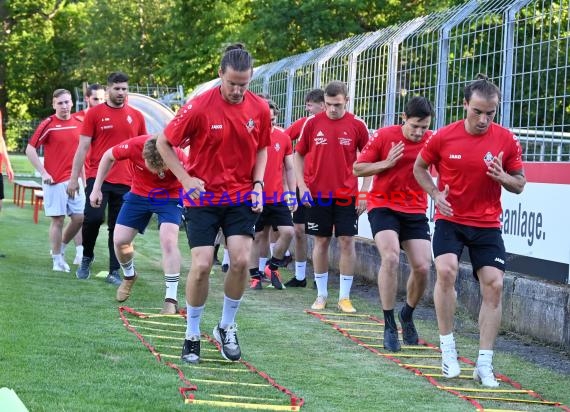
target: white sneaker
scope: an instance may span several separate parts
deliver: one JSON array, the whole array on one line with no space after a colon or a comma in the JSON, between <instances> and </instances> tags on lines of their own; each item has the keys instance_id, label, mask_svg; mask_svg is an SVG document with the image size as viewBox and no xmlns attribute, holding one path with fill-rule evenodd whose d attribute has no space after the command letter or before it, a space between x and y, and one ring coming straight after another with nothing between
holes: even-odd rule
<instances>
[{"instance_id":1,"label":"white sneaker","mask_svg":"<svg viewBox=\"0 0 570 412\"><path fill-rule=\"evenodd\" d=\"M60 260L54 260L52 270L55 271L66 272L70 272L70 268L68 264L62 259Z\"/></svg>"},{"instance_id":2,"label":"white sneaker","mask_svg":"<svg viewBox=\"0 0 570 412\"><path fill-rule=\"evenodd\" d=\"M496 379L494 374L492 365L477 365L473 372L473 379L479 383L483 386L491 388L495 388L499 386L499 382Z\"/></svg>"},{"instance_id":3,"label":"white sneaker","mask_svg":"<svg viewBox=\"0 0 570 412\"><path fill-rule=\"evenodd\" d=\"M445 348L441 348L442 352L442 373L445 378L454 378L460 375L461 371L457 357L457 352L455 348L451 348L449 349Z\"/></svg>"}]
</instances>

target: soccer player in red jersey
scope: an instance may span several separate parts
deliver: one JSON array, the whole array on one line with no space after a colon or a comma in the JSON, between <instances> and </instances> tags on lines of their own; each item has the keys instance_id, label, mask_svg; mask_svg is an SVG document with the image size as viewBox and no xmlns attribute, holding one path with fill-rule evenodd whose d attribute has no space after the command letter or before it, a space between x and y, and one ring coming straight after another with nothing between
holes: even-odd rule
<instances>
[{"instance_id":1,"label":"soccer player in red jersey","mask_svg":"<svg viewBox=\"0 0 570 412\"><path fill-rule=\"evenodd\" d=\"M294 229L295 235L295 249L294 253L295 259L295 276L285 283L285 287L306 287L307 238L305 231L306 217L305 206L298 202L297 207L293 214ZM305 108L311 116L325 111L324 96L324 91L321 89L313 89L308 92L305 98ZM293 141L297 140L300 136L302 128L308 117L304 117L299 119L289 126L285 131ZM311 163L310 158L305 158L305 175L310 174L310 167ZM297 189L297 199L299 199L299 193Z\"/></svg>"},{"instance_id":2,"label":"soccer player in red jersey","mask_svg":"<svg viewBox=\"0 0 570 412\"><path fill-rule=\"evenodd\" d=\"M366 199L357 199L358 181L352 170L358 151L363 149L367 143L369 134L366 124L354 115L346 111L348 92L345 84L335 80L326 86L324 91L326 111L309 117L305 123L298 144L296 145L295 168L300 195L299 201L306 206L306 232L315 236L313 255L314 274L318 292L311 309L321 310L326 307L328 292L328 284L329 246L333 230L338 239L340 248L340 287L338 308L344 312L356 312L350 300L350 291L353 279L356 258L354 237L357 233L358 216L366 210ZM312 173L305 175L306 155L310 156ZM360 192L367 192L371 178L365 177Z\"/></svg>"},{"instance_id":3,"label":"soccer player in red jersey","mask_svg":"<svg viewBox=\"0 0 570 412\"><path fill-rule=\"evenodd\" d=\"M83 121L88 110L93 107L105 102L105 89L103 85L96 83L87 86L85 91L84 100L85 108L77 113L73 115Z\"/></svg>"},{"instance_id":4,"label":"soccer player in red jersey","mask_svg":"<svg viewBox=\"0 0 570 412\"><path fill-rule=\"evenodd\" d=\"M70 114L73 104L71 93L65 89L58 89L53 92L52 103L55 113L40 123L26 148L26 155L37 171L41 174L44 197L44 206L45 214L51 218L51 222L49 231L54 271L70 272L69 266L65 261L61 243L67 244L77 233L81 228L83 220L83 211L85 203L84 192L80 191L78 196L72 197L68 195L67 190L71 174L73 158L79 142L79 136L82 125L81 121ZM44 164L40 160L37 150L42 145L44 150ZM65 215L70 215L70 222L63 230Z\"/></svg>"},{"instance_id":5,"label":"soccer player in red jersey","mask_svg":"<svg viewBox=\"0 0 570 412\"><path fill-rule=\"evenodd\" d=\"M181 188L180 182L166 166L156 148L156 136L144 135L129 139L107 150L101 160L90 198L91 207L99 208L104 197L101 189L103 182L116 161L128 160L129 165L133 171L132 187L126 195L115 225L114 238L115 252L122 269L124 278L116 293L116 301L123 302L129 298L133 286L137 278L134 262L134 250L133 241L138 232L143 234L154 212L158 218L160 242L162 253L162 261L166 286L166 294L162 314L177 314L177 291L180 274L181 255L178 246L178 236L182 215L182 207L179 196ZM183 165L186 159L183 151L177 150L180 161Z\"/></svg>"},{"instance_id":6,"label":"soccer player in red jersey","mask_svg":"<svg viewBox=\"0 0 570 412\"><path fill-rule=\"evenodd\" d=\"M465 87L463 104L467 117L442 128L434 133L420 153L414 166L414 175L419 183L435 202L436 208L433 247L437 277L434 292L434 300L438 322L441 343L443 376L450 378L459 376L461 371L459 366L453 333L453 326L456 303L455 281L457 276L459 261L464 246L468 246L474 274L480 284L482 302L479 314L480 340L480 349L473 377L487 387L498 387L492 368L493 349L501 320L503 279L505 267L506 254L501 232L501 189L518 194L522 192L526 182L523 169L520 144L510 131L493 122L501 96L500 89L481 74L477 79ZM439 173L437 187L428 171L429 165L434 165Z\"/></svg>"},{"instance_id":7,"label":"soccer player in red jersey","mask_svg":"<svg viewBox=\"0 0 570 412\"><path fill-rule=\"evenodd\" d=\"M186 362L195 363L200 360L200 323L208 293L210 271L212 266L215 239L220 226L224 233L231 261L224 281L224 300L221 319L212 333L220 345L222 357L236 362L241 356L235 319L247 281L250 254L256 221L263 208L262 199L263 183L271 126L269 107L266 101L247 90L253 74L253 60L242 44L229 45L223 55L218 73L222 84L197 96L180 109L175 117L158 137L157 146L166 164L181 182L184 191L186 231L191 251L191 265L186 284L187 318L186 338L183 345L181 359ZM189 160L185 168L180 165L173 147L184 148L190 146Z\"/></svg>"},{"instance_id":8,"label":"soccer player in red jersey","mask_svg":"<svg viewBox=\"0 0 570 412\"><path fill-rule=\"evenodd\" d=\"M378 275L378 286L385 322L383 346L387 349L394 352L401 350L394 313L401 248L406 252L411 269L407 284L407 299L399 314L399 319L402 325L403 342L409 345L418 345L418 335L412 317L415 308L424 293L431 264L430 231L426 214L427 204L427 196L415 179L413 173L413 166L419 152L431 133L428 129L434 113L431 103L424 97L416 96L409 100L402 115L403 124L385 127L376 131L360 154L353 168L356 176L374 176L367 204L369 220L375 242L381 257L381 264Z\"/></svg>"},{"instance_id":9,"label":"soccer player in red jersey","mask_svg":"<svg viewBox=\"0 0 570 412\"><path fill-rule=\"evenodd\" d=\"M86 182L85 193L88 199L91 193L101 158L108 149L132 137L148 134L143 114L126 103L128 92L128 76L121 72L113 72L107 78L107 99L105 104L100 104L89 109L86 114L81 132L79 145L73 161L73 169L68 188L68 194L73 197L78 190L77 179L81 169L85 164ZM131 183L131 173L125 161L116 165L111 169L102 186L103 197L101 207L93 208L88 200L85 205L85 217L82 230L84 248L82 261L76 272L76 276L80 279L87 279L90 275L90 267L94 258L94 250L100 227L103 222L107 207L108 240L109 260L109 272L106 281L117 286L121 284L121 277L119 273L120 265L115 255L113 241L113 233L117 217L123 201L123 197L129 190Z\"/></svg>"},{"instance_id":10,"label":"soccer player in red jersey","mask_svg":"<svg viewBox=\"0 0 570 412\"><path fill-rule=\"evenodd\" d=\"M266 277L276 289L284 289L278 268L286 266L285 253L294 235L291 211L295 209L297 202L293 191L296 186L295 175L293 165L293 156L291 139L279 128L275 126L279 110L274 101L268 100L272 124L270 145L267 150L267 165L264 176L264 205L263 210L255 226L256 235L253 244L250 261L250 289L262 289L262 276ZM272 227L277 227L278 238L267 266L260 262L260 256L267 256L270 231ZM285 173L286 179L285 183L283 177Z\"/></svg>"}]
</instances>

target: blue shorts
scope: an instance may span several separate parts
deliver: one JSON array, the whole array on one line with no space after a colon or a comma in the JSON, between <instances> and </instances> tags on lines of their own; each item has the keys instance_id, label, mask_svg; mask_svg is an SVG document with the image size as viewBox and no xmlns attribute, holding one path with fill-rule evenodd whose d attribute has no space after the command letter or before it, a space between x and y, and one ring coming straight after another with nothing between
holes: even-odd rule
<instances>
[{"instance_id":1,"label":"blue shorts","mask_svg":"<svg viewBox=\"0 0 570 412\"><path fill-rule=\"evenodd\" d=\"M153 213L157 214L159 226L163 223L172 223L180 226L183 210L177 199L173 200L166 200L163 202L151 202L147 197L136 195L128 191L123 198L124 201L119 213L116 223L128 227L136 229L142 234L146 228L150 220Z\"/></svg>"}]
</instances>

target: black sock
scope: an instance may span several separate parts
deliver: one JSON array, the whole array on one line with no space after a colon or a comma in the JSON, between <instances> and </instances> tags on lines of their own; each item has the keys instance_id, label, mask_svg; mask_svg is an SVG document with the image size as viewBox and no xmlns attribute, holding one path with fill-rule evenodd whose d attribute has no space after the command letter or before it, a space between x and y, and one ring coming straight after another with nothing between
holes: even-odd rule
<instances>
[{"instance_id":1,"label":"black sock","mask_svg":"<svg viewBox=\"0 0 570 412\"><path fill-rule=\"evenodd\" d=\"M284 260L282 259L278 259L274 257L272 257L269 262L268 264L271 270L277 270L279 266L280 267L284 266Z\"/></svg>"},{"instance_id":2,"label":"black sock","mask_svg":"<svg viewBox=\"0 0 570 412\"><path fill-rule=\"evenodd\" d=\"M407 302L402 309L401 312L402 319L405 321L408 321L412 319L413 313L415 308L410 306Z\"/></svg>"},{"instance_id":3,"label":"black sock","mask_svg":"<svg viewBox=\"0 0 570 412\"><path fill-rule=\"evenodd\" d=\"M258 278L259 277L258 268L251 268L249 269L250 275L250 277Z\"/></svg>"},{"instance_id":4,"label":"black sock","mask_svg":"<svg viewBox=\"0 0 570 412\"><path fill-rule=\"evenodd\" d=\"M385 310L383 311L384 315L385 327L387 327L394 330L397 330L396 321L395 323L394 314L394 310L392 309L390 310Z\"/></svg>"}]
</instances>

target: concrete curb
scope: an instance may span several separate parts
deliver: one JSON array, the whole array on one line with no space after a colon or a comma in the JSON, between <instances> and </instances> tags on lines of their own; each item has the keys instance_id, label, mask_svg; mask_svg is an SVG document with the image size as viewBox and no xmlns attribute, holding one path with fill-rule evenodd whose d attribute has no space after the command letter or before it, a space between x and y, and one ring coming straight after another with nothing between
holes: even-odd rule
<instances>
[{"instance_id":1,"label":"concrete curb","mask_svg":"<svg viewBox=\"0 0 570 412\"><path fill-rule=\"evenodd\" d=\"M511 272L507 272L504 279L502 329L525 335L546 343L556 345L566 349L570 349L570 286L552 283ZM456 286L458 297L458 302L474 319L478 318L479 309L481 301L479 285L472 275L471 265L461 264ZM380 257L373 240L356 237L356 249L357 261L356 274L365 278L375 285L380 264ZM398 296L405 297L405 286L408 278L409 268L406 256L402 252L398 277ZM421 302L433 305L433 292L436 276L434 267L432 266L426 292ZM337 241L334 237L331 242L330 253L330 261L331 269L338 270L339 250ZM309 257L312 250L312 237L309 235Z\"/></svg>"}]
</instances>

